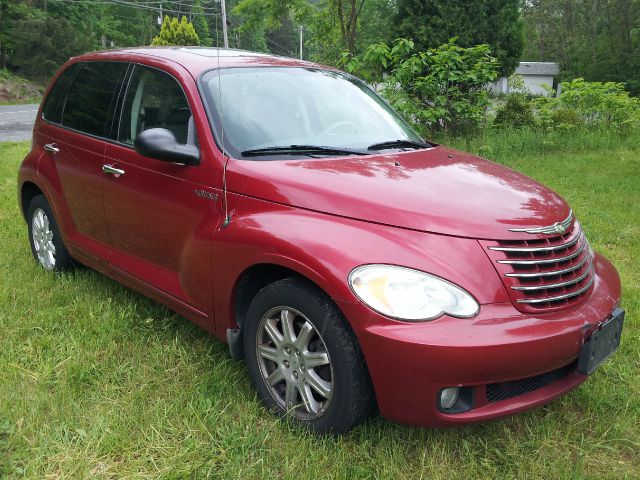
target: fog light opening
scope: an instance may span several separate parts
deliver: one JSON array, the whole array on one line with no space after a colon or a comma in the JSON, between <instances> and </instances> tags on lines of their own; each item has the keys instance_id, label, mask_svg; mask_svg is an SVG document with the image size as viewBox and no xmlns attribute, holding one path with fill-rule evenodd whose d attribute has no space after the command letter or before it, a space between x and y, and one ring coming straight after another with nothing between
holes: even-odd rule
<instances>
[{"instance_id":1,"label":"fog light opening","mask_svg":"<svg viewBox=\"0 0 640 480\"><path fill-rule=\"evenodd\" d=\"M453 408L457 404L460 394L460 387L449 387L442 390L440 394L440 405L443 410L449 410Z\"/></svg>"}]
</instances>

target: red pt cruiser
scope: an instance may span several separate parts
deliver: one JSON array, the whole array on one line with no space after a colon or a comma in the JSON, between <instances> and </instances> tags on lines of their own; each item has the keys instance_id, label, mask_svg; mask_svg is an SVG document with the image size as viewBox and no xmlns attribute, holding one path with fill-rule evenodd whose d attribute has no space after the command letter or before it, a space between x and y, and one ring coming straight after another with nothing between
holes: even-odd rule
<instances>
[{"instance_id":1,"label":"red pt cruiser","mask_svg":"<svg viewBox=\"0 0 640 480\"><path fill-rule=\"evenodd\" d=\"M136 48L88 54L69 60L54 78L38 113L31 150L19 168L19 196L34 257L47 270L60 271L82 262L162 303L229 343L231 356L245 359L258 395L269 409L289 416L316 432L341 433L363 420L376 406L387 419L418 425L440 426L492 419L543 404L579 385L619 344L624 312L618 308L621 281L612 265L591 248L578 220L561 197L533 180L492 162L422 140L392 109L361 81L342 72L306 62L240 51L197 48Z\"/></svg>"}]
</instances>

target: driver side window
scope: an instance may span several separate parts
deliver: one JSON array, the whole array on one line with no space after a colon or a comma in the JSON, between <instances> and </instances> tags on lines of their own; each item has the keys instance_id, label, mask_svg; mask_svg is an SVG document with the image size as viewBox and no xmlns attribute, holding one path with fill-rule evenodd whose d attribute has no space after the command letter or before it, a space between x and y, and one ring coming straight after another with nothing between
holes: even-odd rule
<instances>
[{"instance_id":1,"label":"driver side window","mask_svg":"<svg viewBox=\"0 0 640 480\"><path fill-rule=\"evenodd\" d=\"M174 134L179 144L195 143L195 126L187 100L178 82L170 75L154 68L136 65L129 84L122 111L118 140L132 146L137 135L143 131L152 128L166 128Z\"/></svg>"}]
</instances>

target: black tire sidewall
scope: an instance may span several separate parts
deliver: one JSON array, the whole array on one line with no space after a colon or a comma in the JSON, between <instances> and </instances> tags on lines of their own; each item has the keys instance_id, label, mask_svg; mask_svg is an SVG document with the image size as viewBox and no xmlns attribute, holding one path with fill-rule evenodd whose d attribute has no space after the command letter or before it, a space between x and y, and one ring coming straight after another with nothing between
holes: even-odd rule
<instances>
[{"instance_id":1,"label":"black tire sidewall","mask_svg":"<svg viewBox=\"0 0 640 480\"><path fill-rule=\"evenodd\" d=\"M74 264L65 246L55 217L49 204L43 195L36 195L30 202L27 211L27 218L29 241L33 257L40 267L44 268L39 261L33 240L32 224L34 212L38 209L42 209L45 213L49 222L49 227L53 234L52 241L56 250L54 267L51 271L63 271L73 268Z\"/></svg>"},{"instance_id":2,"label":"black tire sidewall","mask_svg":"<svg viewBox=\"0 0 640 480\"><path fill-rule=\"evenodd\" d=\"M259 397L268 409L286 417L287 413L273 397L261 374L256 351L256 337L259 324L264 314L275 307L290 307L304 314L320 334L328 351L332 367L332 395L329 405L324 413L315 420L295 420L305 427L317 433L339 434L348 430L368 416L374 399L365 363L354 334L337 308L325 294L314 286L295 278L278 281L263 288L256 296L249 307L243 329L244 350L248 369Z\"/></svg>"}]
</instances>

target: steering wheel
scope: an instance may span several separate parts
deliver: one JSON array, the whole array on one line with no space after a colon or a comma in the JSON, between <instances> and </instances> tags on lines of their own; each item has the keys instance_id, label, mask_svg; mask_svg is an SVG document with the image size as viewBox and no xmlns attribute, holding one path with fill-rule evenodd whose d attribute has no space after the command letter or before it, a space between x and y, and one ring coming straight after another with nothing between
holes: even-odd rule
<instances>
[{"instance_id":1,"label":"steering wheel","mask_svg":"<svg viewBox=\"0 0 640 480\"><path fill-rule=\"evenodd\" d=\"M333 133L338 130L342 127L350 128L354 134L358 133L358 128L354 123L345 120L341 120L334 123L324 130L323 134L329 134Z\"/></svg>"}]
</instances>

